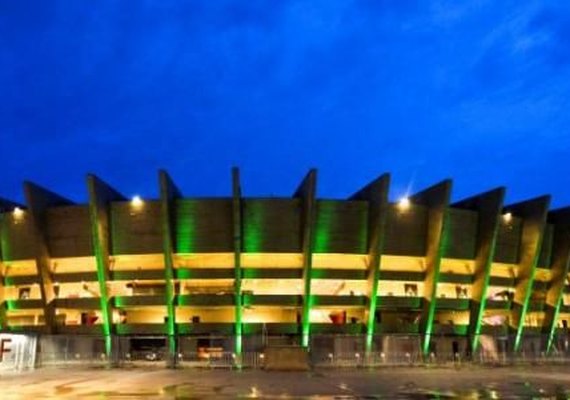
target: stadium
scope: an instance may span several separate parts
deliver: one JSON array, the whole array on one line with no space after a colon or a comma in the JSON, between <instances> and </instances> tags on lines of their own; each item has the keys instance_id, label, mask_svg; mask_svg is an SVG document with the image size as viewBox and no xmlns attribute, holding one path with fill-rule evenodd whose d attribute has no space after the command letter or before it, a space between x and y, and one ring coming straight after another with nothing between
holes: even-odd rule
<instances>
[{"instance_id":1,"label":"stadium","mask_svg":"<svg viewBox=\"0 0 570 400\"><path fill-rule=\"evenodd\" d=\"M322 199L317 197L317 172L311 169L291 197L250 198L242 195L239 170L234 168L228 183L228 198L186 198L165 171L158 171L158 198L126 197L94 175L86 176L87 204L76 204L35 184L24 182L25 205L2 199L0 219L1 258L0 317L3 356L10 354L7 344L19 337L29 338L28 352L45 364L69 358L79 359L98 358L110 363L143 360L167 366L227 357L230 363L246 365L272 348L301 348L314 363L345 359L363 363L367 360L488 357L563 354L568 350L568 322L570 318L570 287L568 281L570 254L570 208L549 210L550 196L542 196L515 204L504 204L505 188L497 188L457 202L451 202L452 182L448 179L393 203L389 201L390 176L386 173L345 199Z\"/></svg>"}]
</instances>

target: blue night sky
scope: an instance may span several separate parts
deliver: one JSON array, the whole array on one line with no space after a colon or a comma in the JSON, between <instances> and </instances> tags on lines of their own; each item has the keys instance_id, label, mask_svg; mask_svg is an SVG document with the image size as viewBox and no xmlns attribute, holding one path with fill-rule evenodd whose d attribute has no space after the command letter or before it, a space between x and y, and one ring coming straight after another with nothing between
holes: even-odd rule
<instances>
[{"instance_id":1,"label":"blue night sky","mask_svg":"<svg viewBox=\"0 0 570 400\"><path fill-rule=\"evenodd\" d=\"M507 186L508 203L551 192L554 206L570 205L570 108L570 1L403 1L399 0L247 1L17 1L3 1L0 6L0 157L2 164L0 196L22 201L22 180L34 181L76 201L86 202L85 173L94 172L126 195L158 196L157 169L166 168L186 195L230 195L230 166L240 166L244 196L290 195L311 166L319 169L318 196L344 198L383 172L392 172L391 198L414 192L448 177L454 178L453 201L502 185Z\"/></svg>"}]
</instances>

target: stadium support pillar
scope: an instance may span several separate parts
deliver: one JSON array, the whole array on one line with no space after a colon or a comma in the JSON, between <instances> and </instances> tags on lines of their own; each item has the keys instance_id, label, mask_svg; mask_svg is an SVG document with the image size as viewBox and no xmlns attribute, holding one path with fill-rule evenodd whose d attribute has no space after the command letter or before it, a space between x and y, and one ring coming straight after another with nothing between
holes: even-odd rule
<instances>
[{"instance_id":1,"label":"stadium support pillar","mask_svg":"<svg viewBox=\"0 0 570 400\"><path fill-rule=\"evenodd\" d=\"M295 192L293 197L301 199L301 215L302 237L303 269L303 283L304 283L302 312L301 319L301 343L302 347L308 348L310 339L310 313L313 301L311 291L312 260L314 236L314 227L316 216L316 188L317 172L315 169L311 169Z\"/></svg>"},{"instance_id":2,"label":"stadium support pillar","mask_svg":"<svg viewBox=\"0 0 570 400\"><path fill-rule=\"evenodd\" d=\"M241 260L242 240L242 216L241 193L241 189L239 169L235 166L232 170L232 193L233 227L234 249L234 277L235 319L235 341L234 352L236 356L236 363L238 368L241 368L242 342L243 329L242 316L243 309L242 304L241 282L242 282Z\"/></svg>"},{"instance_id":3,"label":"stadium support pillar","mask_svg":"<svg viewBox=\"0 0 570 400\"><path fill-rule=\"evenodd\" d=\"M372 182L350 197L350 200L363 200L367 201L369 205L368 220L368 257L367 278L368 300L366 314L366 337L365 348L366 354L370 354L372 348L376 319L378 285L380 276L381 260L385 238L385 230L389 205L388 200L388 195L390 180L390 174L384 174Z\"/></svg>"},{"instance_id":4,"label":"stadium support pillar","mask_svg":"<svg viewBox=\"0 0 570 400\"><path fill-rule=\"evenodd\" d=\"M93 246L96 260L97 274L100 292L100 306L101 310L103 331L105 342L105 352L110 363L113 363L113 327L112 310L107 289L107 283L110 279L110 242L109 233L110 217L109 204L113 201L124 201L125 197L95 176L90 174L87 177L87 184L89 200L89 209Z\"/></svg>"},{"instance_id":5,"label":"stadium support pillar","mask_svg":"<svg viewBox=\"0 0 570 400\"><path fill-rule=\"evenodd\" d=\"M51 270L51 263L47 239L47 212L48 208L57 206L70 205L72 202L48 190L30 182L24 182L24 192L28 208L32 221L32 228L34 233L36 265L39 281L41 297L44 311L44 316L47 333L52 334L56 332L55 314L55 310L53 302L55 295Z\"/></svg>"},{"instance_id":6,"label":"stadium support pillar","mask_svg":"<svg viewBox=\"0 0 570 400\"><path fill-rule=\"evenodd\" d=\"M6 314L4 290L4 284L5 276L1 272L6 270L4 268L0 268L0 332L4 331L8 329ZM0 228L4 224L8 222L10 213L14 211L17 206L20 210L24 208L22 205L0 198ZM6 256L3 252L3 246L0 245L0 267L6 260Z\"/></svg>"},{"instance_id":7,"label":"stadium support pillar","mask_svg":"<svg viewBox=\"0 0 570 400\"><path fill-rule=\"evenodd\" d=\"M175 225L176 199L182 197L180 192L166 171L160 169L159 174L160 202L161 202L161 221L163 241L164 266L165 276L165 289L167 313L168 353L167 366L171 368L176 368L178 350L176 324L175 303L176 290L173 282L174 278L174 269L173 254L175 250Z\"/></svg>"},{"instance_id":8,"label":"stadium support pillar","mask_svg":"<svg viewBox=\"0 0 570 400\"><path fill-rule=\"evenodd\" d=\"M482 194L480 194L453 204L454 208L466 209L478 212L478 222L472 291L472 300L470 303L470 320L468 331L471 348L474 353L477 349L479 344L479 339L483 317L485 311L487 291L489 285L498 232L499 222L505 194L505 189L501 187Z\"/></svg>"},{"instance_id":9,"label":"stadium support pillar","mask_svg":"<svg viewBox=\"0 0 570 400\"><path fill-rule=\"evenodd\" d=\"M550 196L543 196L533 199L512 205L506 207L504 211L513 215L523 218L523 225L520 246L518 269L518 273L516 279L514 301L513 307L511 313L511 319L512 327L515 331L515 337L513 345L513 351L519 352L524 332L524 322L528 310L532 292L535 274L540 252L550 200Z\"/></svg>"},{"instance_id":10,"label":"stadium support pillar","mask_svg":"<svg viewBox=\"0 0 570 400\"><path fill-rule=\"evenodd\" d=\"M554 234L552 247L551 280L549 288L547 292L545 308L545 316L543 330L547 337L545 349L548 354L553 350L553 343L558 323L558 317L563 304L564 292L564 288L567 276L570 271L570 207L556 210L549 212L548 217L548 222L554 224Z\"/></svg>"},{"instance_id":11,"label":"stadium support pillar","mask_svg":"<svg viewBox=\"0 0 570 400\"><path fill-rule=\"evenodd\" d=\"M423 335L422 352L425 356L429 354L430 344L433 328L433 323L436 310L437 290L437 285L439 280L441 260L444 254L449 228L449 224L448 209L450 200L452 185L451 180L446 180L412 196L410 200L414 204L425 205L428 209L428 224L426 244L426 272L424 284L424 295L425 299L420 322L420 331Z\"/></svg>"}]
</instances>

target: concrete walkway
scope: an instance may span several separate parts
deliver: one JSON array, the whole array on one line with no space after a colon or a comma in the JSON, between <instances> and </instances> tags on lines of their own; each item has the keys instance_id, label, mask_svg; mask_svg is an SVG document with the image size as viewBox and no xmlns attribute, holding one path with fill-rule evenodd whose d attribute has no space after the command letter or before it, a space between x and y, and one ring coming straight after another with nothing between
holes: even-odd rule
<instances>
[{"instance_id":1,"label":"concrete walkway","mask_svg":"<svg viewBox=\"0 0 570 400\"><path fill-rule=\"evenodd\" d=\"M570 392L570 367L520 367L518 368L399 368L368 370L320 370L309 372L285 372L202 370L197 369L181 370L149 369L145 368L129 369L40 369L31 372L4 374L0 375L0 399L209 399L232 398L298 399L350 399L354 398L381 399L419 399L442 398L478 399L547 398L566 398Z\"/></svg>"}]
</instances>

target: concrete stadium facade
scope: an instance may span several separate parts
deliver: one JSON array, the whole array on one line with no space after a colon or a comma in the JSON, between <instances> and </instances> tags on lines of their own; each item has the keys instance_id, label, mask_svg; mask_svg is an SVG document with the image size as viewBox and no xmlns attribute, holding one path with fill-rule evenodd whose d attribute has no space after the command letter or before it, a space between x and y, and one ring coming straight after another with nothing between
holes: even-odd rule
<instances>
[{"instance_id":1,"label":"concrete stadium facade","mask_svg":"<svg viewBox=\"0 0 570 400\"><path fill-rule=\"evenodd\" d=\"M88 204L76 204L33 183L24 183L25 206L2 199L0 219L0 328L2 333L33 333L46 338L70 337L80 341L84 339L111 360L116 359L128 340L144 338L164 340L165 358L171 366L187 348L218 348L239 360L243 352L260 351L271 344L292 345L329 355L339 347L360 356L389 351L415 352L424 358L440 351L473 355L488 341L514 354L531 350L544 354L567 351L570 314L570 288L568 281L570 254L570 208L549 210L549 195L510 205L503 204L505 188L499 188L451 204L452 181L446 180L393 204L388 199L390 177L386 173L345 200L317 199L317 172L311 169L291 198L243 198L238 169L232 169L231 195L226 198L185 198L165 171L159 171L159 199L127 198L94 175L87 175Z\"/></svg>"}]
</instances>

